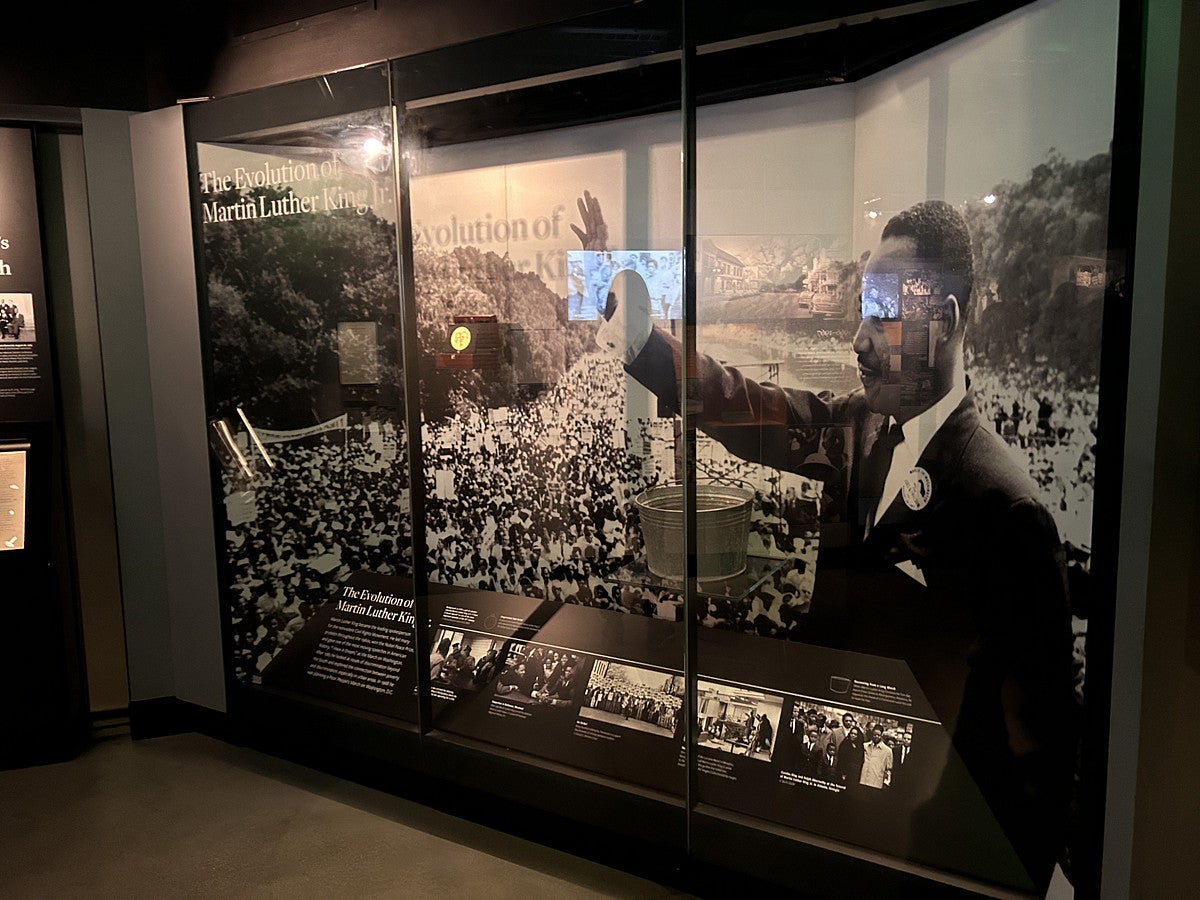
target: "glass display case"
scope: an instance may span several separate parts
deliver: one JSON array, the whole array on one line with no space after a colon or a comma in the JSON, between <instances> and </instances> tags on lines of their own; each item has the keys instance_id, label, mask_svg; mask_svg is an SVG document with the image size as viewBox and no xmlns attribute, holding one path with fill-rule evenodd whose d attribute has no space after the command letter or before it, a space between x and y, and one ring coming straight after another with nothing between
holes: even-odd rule
<instances>
[{"instance_id":1,"label":"glass display case","mask_svg":"<svg viewBox=\"0 0 1200 900\"><path fill-rule=\"evenodd\" d=\"M769 847L904 888L942 883L1032 894L1093 883L1099 842L1085 812L1103 806L1104 690L1085 691L1087 672L1110 665L1088 647L1089 632L1111 629L1110 587L1092 564L1097 461L1120 436L1100 430L1101 396L1121 398L1124 385L1100 381L1101 351L1124 353L1104 319L1123 290L1129 227L1119 220L1118 44L1119 2L1050 1L734 12L708 4L645 4L189 108L194 214L203 277L215 501L220 512L230 690L281 719L316 715L373 756L597 823L616 814L623 832L797 888L795 872L765 871L744 850ZM520 788L468 775L484 759ZM560 786L560 797L529 797L537 783Z\"/></svg>"}]
</instances>

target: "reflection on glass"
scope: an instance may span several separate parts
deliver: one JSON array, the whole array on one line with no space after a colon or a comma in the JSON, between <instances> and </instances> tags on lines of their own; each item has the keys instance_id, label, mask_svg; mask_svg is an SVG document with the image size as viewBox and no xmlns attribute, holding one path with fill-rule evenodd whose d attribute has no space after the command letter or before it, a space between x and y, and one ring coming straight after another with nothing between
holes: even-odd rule
<instances>
[{"instance_id":1,"label":"reflection on glass","mask_svg":"<svg viewBox=\"0 0 1200 900\"><path fill-rule=\"evenodd\" d=\"M1094 48L1113 45L1114 15L1085 13L1077 0L1059 0L1013 15L890 69L828 88L715 104L698 110L698 309L699 466L756 489L755 524L788 526L775 542L805 587L769 585L736 599L710 601L698 672L737 684L700 719L699 791L710 802L1023 889L1044 889L1057 863L1068 864L1068 815L1078 738L1082 645L1090 552L1100 323L1105 283L1113 60ZM767 788L740 759L764 761L750 700L790 693L785 762ZM671 402L679 343L657 327L629 365L629 372L664 403ZM874 788L892 825L842 827L828 818L834 793ZM1096 77L1044 79L1064 51L1030 37L1082 14L1087 34L1072 35L1070 54ZM957 830L977 835L996 851L993 860L964 861L946 849ZM896 759L911 753L939 763L918 763L926 815ZM799 642L776 651L722 632L739 632ZM858 716L852 737L832 736L842 715ZM903 661L894 673L871 671L881 659Z\"/></svg>"},{"instance_id":2,"label":"reflection on glass","mask_svg":"<svg viewBox=\"0 0 1200 900\"><path fill-rule=\"evenodd\" d=\"M411 573L402 380L396 325L400 310L396 255L396 209L389 108L380 107L200 142L195 148L212 366L210 392L221 419L214 426L214 447L224 461L225 541L236 673L243 679L280 682L292 663L279 655L358 572L386 575ZM300 642L306 645L319 631L347 627L322 617Z\"/></svg>"}]
</instances>

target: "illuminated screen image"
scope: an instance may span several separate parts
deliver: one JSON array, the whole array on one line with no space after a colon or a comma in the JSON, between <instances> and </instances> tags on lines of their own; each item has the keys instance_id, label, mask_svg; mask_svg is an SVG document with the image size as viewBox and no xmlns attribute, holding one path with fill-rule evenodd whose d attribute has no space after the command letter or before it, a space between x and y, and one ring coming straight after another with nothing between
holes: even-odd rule
<instances>
[{"instance_id":1,"label":"illuminated screen image","mask_svg":"<svg viewBox=\"0 0 1200 900\"><path fill-rule=\"evenodd\" d=\"M568 250L567 255L568 287L568 313L571 320L593 321L603 319L610 285L616 274L626 270L636 271L645 281L651 300L651 315L657 319L682 318L682 253L678 251L648 251L644 250L604 251Z\"/></svg>"},{"instance_id":2,"label":"illuminated screen image","mask_svg":"<svg viewBox=\"0 0 1200 900\"><path fill-rule=\"evenodd\" d=\"M26 449L22 448L0 448L0 551L19 550L24 549L25 540Z\"/></svg>"},{"instance_id":3,"label":"illuminated screen image","mask_svg":"<svg viewBox=\"0 0 1200 900\"><path fill-rule=\"evenodd\" d=\"M899 276L894 273L873 274L869 273L864 275L862 289L862 318L896 319L900 318L900 289Z\"/></svg>"}]
</instances>

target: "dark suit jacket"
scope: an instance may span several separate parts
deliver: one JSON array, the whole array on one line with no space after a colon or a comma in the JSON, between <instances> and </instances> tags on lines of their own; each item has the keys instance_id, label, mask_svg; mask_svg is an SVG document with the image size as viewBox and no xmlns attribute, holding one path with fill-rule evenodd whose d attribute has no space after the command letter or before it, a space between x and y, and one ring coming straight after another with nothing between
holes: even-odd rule
<instances>
[{"instance_id":1,"label":"dark suit jacket","mask_svg":"<svg viewBox=\"0 0 1200 900\"><path fill-rule=\"evenodd\" d=\"M697 426L742 458L792 472L803 462L789 455L788 429L811 424L845 425L849 460L849 509L852 539L848 548L819 547L816 589L802 640L906 661L949 733L962 760L1037 885L1045 886L1062 847L1071 780L1076 716L1071 675L1071 630L1062 549L1053 520L1036 498L1034 483L995 433L981 421L970 393L933 436L918 462L933 482L929 504L915 512L898 496L874 527L867 526L879 498L868 496L866 466L886 419L869 409L862 390L826 401L811 393L756 383L700 354L694 365ZM628 372L659 397L660 411L678 414L679 343L656 329ZM927 588L894 567L905 560L921 569Z\"/></svg>"}]
</instances>

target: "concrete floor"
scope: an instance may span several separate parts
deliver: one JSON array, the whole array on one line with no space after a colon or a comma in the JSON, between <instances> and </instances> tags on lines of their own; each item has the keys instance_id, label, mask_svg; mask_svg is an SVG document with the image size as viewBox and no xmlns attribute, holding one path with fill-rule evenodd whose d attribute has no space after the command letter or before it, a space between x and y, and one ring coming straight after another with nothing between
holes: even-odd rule
<instances>
[{"instance_id":1,"label":"concrete floor","mask_svg":"<svg viewBox=\"0 0 1200 900\"><path fill-rule=\"evenodd\" d=\"M652 898L681 896L667 887L253 751L194 734L136 742L121 738L104 741L70 763L0 772L0 896L17 898L122 897L335 897L540 898L607 897Z\"/></svg>"}]
</instances>

